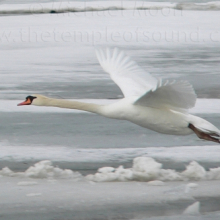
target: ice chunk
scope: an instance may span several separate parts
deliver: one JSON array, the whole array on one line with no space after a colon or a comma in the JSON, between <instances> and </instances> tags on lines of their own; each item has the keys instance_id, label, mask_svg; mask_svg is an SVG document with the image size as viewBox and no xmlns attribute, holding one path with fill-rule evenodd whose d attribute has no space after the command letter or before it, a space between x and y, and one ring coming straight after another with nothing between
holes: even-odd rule
<instances>
[{"instance_id":1,"label":"ice chunk","mask_svg":"<svg viewBox=\"0 0 220 220\"><path fill-rule=\"evenodd\" d=\"M90 181L100 182L105 181L130 181L134 180L143 181L151 181L155 180L162 181L178 181L193 180L220 179L220 168L211 169L207 172L201 165L194 161L189 164L186 168L186 170L180 173L174 170L168 169L162 169L162 164L157 162L153 158L147 157L138 157L133 160L133 167L125 169L122 165L117 168L109 167L105 167L98 169L98 173L91 175L85 177ZM181 193L188 193L192 188L196 188L198 185L195 183L189 183L188 185L184 186L180 189Z\"/></svg>"},{"instance_id":2,"label":"ice chunk","mask_svg":"<svg viewBox=\"0 0 220 220\"><path fill-rule=\"evenodd\" d=\"M5 176L13 176L14 172L7 167L3 168L0 172L0 175Z\"/></svg>"},{"instance_id":3,"label":"ice chunk","mask_svg":"<svg viewBox=\"0 0 220 220\"><path fill-rule=\"evenodd\" d=\"M162 164L157 162L152 158L148 157L138 157L133 160L133 166L132 170L133 170L134 179L139 180L146 181L155 180L159 176L160 170L162 166Z\"/></svg>"},{"instance_id":4,"label":"ice chunk","mask_svg":"<svg viewBox=\"0 0 220 220\"><path fill-rule=\"evenodd\" d=\"M118 180L117 175L114 173L97 173L94 175L88 175L86 178L91 181L101 182L105 182L116 181Z\"/></svg>"},{"instance_id":5,"label":"ice chunk","mask_svg":"<svg viewBox=\"0 0 220 220\"><path fill-rule=\"evenodd\" d=\"M186 208L184 212L183 211L183 215L199 215L200 214L199 210L200 212L200 202L196 202Z\"/></svg>"},{"instance_id":6,"label":"ice chunk","mask_svg":"<svg viewBox=\"0 0 220 220\"><path fill-rule=\"evenodd\" d=\"M182 172L182 176L186 178L186 179L193 180L202 180L206 178L206 170L199 164L195 161L192 162L187 166L186 170Z\"/></svg>"},{"instance_id":7,"label":"ice chunk","mask_svg":"<svg viewBox=\"0 0 220 220\"><path fill-rule=\"evenodd\" d=\"M28 168L25 172L14 172L7 167L6 167L1 170L0 171L0 175L5 176L11 176L9 177L17 176L21 177L40 178L75 178L77 181L79 178L83 178L81 174L77 172L72 172L74 171L67 169L63 169L65 170L53 166L51 161L45 160L46 161L41 161ZM21 184L29 184L26 182L27 183L22 182L24 183L18 183Z\"/></svg>"},{"instance_id":8,"label":"ice chunk","mask_svg":"<svg viewBox=\"0 0 220 220\"><path fill-rule=\"evenodd\" d=\"M211 168L210 171L207 172L207 179L212 180L216 180L220 179L220 167L216 168Z\"/></svg>"},{"instance_id":9,"label":"ice chunk","mask_svg":"<svg viewBox=\"0 0 220 220\"><path fill-rule=\"evenodd\" d=\"M35 178L71 178L76 177L74 178L81 177L81 176L82 175L77 172L74 173L73 171L68 169L64 169L64 170L57 167L52 166L52 162L47 160L43 161L41 161L32 166L25 171L25 176Z\"/></svg>"},{"instance_id":10,"label":"ice chunk","mask_svg":"<svg viewBox=\"0 0 220 220\"><path fill-rule=\"evenodd\" d=\"M166 169L161 169L160 171L159 178L160 180L165 181L178 181L183 180L182 176L179 174L181 173L179 173L174 170L169 169L165 170Z\"/></svg>"},{"instance_id":11,"label":"ice chunk","mask_svg":"<svg viewBox=\"0 0 220 220\"><path fill-rule=\"evenodd\" d=\"M122 166L120 166L116 169L115 173L116 173L118 177L118 181L125 181L132 180L133 178L133 174L132 169L126 169Z\"/></svg>"},{"instance_id":12,"label":"ice chunk","mask_svg":"<svg viewBox=\"0 0 220 220\"><path fill-rule=\"evenodd\" d=\"M92 181L100 182L115 181L125 181L132 180L133 178L133 173L131 169L124 169L124 167L122 166L117 167L119 168L106 167L100 168L96 174L92 175L87 175L86 178L87 180Z\"/></svg>"}]
</instances>

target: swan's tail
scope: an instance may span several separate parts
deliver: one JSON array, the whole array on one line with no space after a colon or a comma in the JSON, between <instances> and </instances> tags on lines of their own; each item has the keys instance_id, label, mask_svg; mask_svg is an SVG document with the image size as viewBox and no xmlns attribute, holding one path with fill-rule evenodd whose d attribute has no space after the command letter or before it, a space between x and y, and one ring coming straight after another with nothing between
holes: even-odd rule
<instances>
[{"instance_id":1,"label":"swan's tail","mask_svg":"<svg viewBox=\"0 0 220 220\"><path fill-rule=\"evenodd\" d=\"M220 130L212 124L209 122L203 119L196 116L190 115L190 122L188 127L193 130L198 137L202 139L215 142L220 143Z\"/></svg>"}]
</instances>

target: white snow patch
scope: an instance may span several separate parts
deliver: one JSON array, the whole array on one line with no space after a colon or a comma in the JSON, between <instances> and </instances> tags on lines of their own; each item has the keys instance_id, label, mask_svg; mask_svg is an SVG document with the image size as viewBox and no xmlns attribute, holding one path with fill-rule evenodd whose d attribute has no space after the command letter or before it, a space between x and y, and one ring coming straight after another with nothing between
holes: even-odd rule
<instances>
[{"instance_id":1,"label":"white snow patch","mask_svg":"<svg viewBox=\"0 0 220 220\"><path fill-rule=\"evenodd\" d=\"M159 179L163 181L177 181L182 180L182 178L180 174L180 173L177 172L177 171L170 169L164 170L166 169L161 169L160 171L160 175Z\"/></svg>"},{"instance_id":2,"label":"white snow patch","mask_svg":"<svg viewBox=\"0 0 220 220\"><path fill-rule=\"evenodd\" d=\"M161 167L162 169L162 164L161 164L157 162L152 158L148 157L138 157L133 160L133 168L132 168L134 180L135 179L143 181L148 181L153 180L157 178L160 172Z\"/></svg>"},{"instance_id":3,"label":"white snow patch","mask_svg":"<svg viewBox=\"0 0 220 220\"><path fill-rule=\"evenodd\" d=\"M14 174L14 172L7 167L3 168L0 172L1 176L13 176Z\"/></svg>"},{"instance_id":4,"label":"white snow patch","mask_svg":"<svg viewBox=\"0 0 220 220\"><path fill-rule=\"evenodd\" d=\"M181 181L198 180L196 181L203 180L212 180L220 178L220 168L210 169L210 171L206 171L200 164L195 161L193 161L187 166L185 171L181 172L178 172L174 170L168 169L162 169L162 164L157 162L153 158L147 157L138 157L133 160L133 167L125 169L122 165L115 169L111 167L112 168L100 168L97 173L93 175L91 174L85 177L90 181L100 182L117 181L149 181L150 184L160 184L164 183L161 181ZM193 189L199 186L195 183L190 183L180 189L187 194Z\"/></svg>"},{"instance_id":5,"label":"white snow patch","mask_svg":"<svg viewBox=\"0 0 220 220\"><path fill-rule=\"evenodd\" d=\"M207 179L211 180L216 179L220 179L220 167L216 168L211 168L209 172L207 174Z\"/></svg>"},{"instance_id":6,"label":"white snow patch","mask_svg":"<svg viewBox=\"0 0 220 220\"><path fill-rule=\"evenodd\" d=\"M200 202L196 202L194 203L186 208L186 209L183 213L183 215L199 215L200 213Z\"/></svg>"},{"instance_id":7,"label":"white snow patch","mask_svg":"<svg viewBox=\"0 0 220 220\"><path fill-rule=\"evenodd\" d=\"M91 181L100 182L117 181L128 181L133 179L133 173L131 169L124 169L124 167L123 166L119 166L119 167L115 169L110 169L109 166L107 170L105 166L104 168L104 172L103 173L103 168L100 169L99 168L97 173L93 175L91 174L86 176L87 180Z\"/></svg>"},{"instance_id":8,"label":"white snow patch","mask_svg":"<svg viewBox=\"0 0 220 220\"><path fill-rule=\"evenodd\" d=\"M162 164L157 162L156 160L150 157L138 157L133 160L133 164L132 168L124 168L122 165L117 168L111 167L107 167L99 168L97 173L85 176L88 181L97 182L122 181L156 181L149 184L162 184L163 181L187 181L194 180L198 181L203 180L216 180L220 179L220 167L216 168L212 168L207 172L197 161L193 161L187 166L185 171L179 172L175 170L169 169L162 169ZM57 179L62 178L73 179L77 181L83 178L81 174L68 169L61 169L57 167L52 166L52 162L48 160L43 160L30 167L24 172L14 172L7 167L3 168L0 172L0 176L18 177L39 178ZM187 193L199 186L195 183L190 183L185 186L183 190ZM18 185L30 185L35 184L35 182L19 182Z\"/></svg>"},{"instance_id":9,"label":"white snow patch","mask_svg":"<svg viewBox=\"0 0 220 220\"><path fill-rule=\"evenodd\" d=\"M189 164L184 172L182 172L182 176L187 178L188 179L197 180L201 180L206 178L206 170L200 165L195 161L194 161Z\"/></svg>"},{"instance_id":10,"label":"white snow patch","mask_svg":"<svg viewBox=\"0 0 220 220\"><path fill-rule=\"evenodd\" d=\"M28 168L25 172L14 172L7 167L6 167L1 170L0 171L0 175L5 176L11 176L9 177L17 176L21 177L40 178L74 178L77 180L81 178L81 174L77 172L73 172L73 171L68 169L64 169L64 170L57 167L52 166L52 162L48 160L44 160L46 161L41 161ZM30 184L27 182L22 182L19 184ZM34 182L30 183L33 184L33 183Z\"/></svg>"}]
</instances>

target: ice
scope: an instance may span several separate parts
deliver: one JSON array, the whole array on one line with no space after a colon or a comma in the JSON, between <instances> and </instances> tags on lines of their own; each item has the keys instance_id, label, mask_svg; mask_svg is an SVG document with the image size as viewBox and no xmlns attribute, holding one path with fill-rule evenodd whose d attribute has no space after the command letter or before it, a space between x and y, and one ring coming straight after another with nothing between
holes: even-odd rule
<instances>
[{"instance_id":1,"label":"ice","mask_svg":"<svg viewBox=\"0 0 220 220\"><path fill-rule=\"evenodd\" d=\"M13 176L14 172L7 167L3 168L0 172L0 175L5 176Z\"/></svg>"},{"instance_id":2,"label":"ice","mask_svg":"<svg viewBox=\"0 0 220 220\"><path fill-rule=\"evenodd\" d=\"M127 181L132 180L133 176L133 173L131 169L124 169L124 168L123 166L119 166L116 171L116 173L118 176L118 180L121 181Z\"/></svg>"},{"instance_id":3,"label":"ice","mask_svg":"<svg viewBox=\"0 0 220 220\"><path fill-rule=\"evenodd\" d=\"M183 176L179 171L162 169L162 164L149 157L138 157L134 159L132 168L124 168L122 165L117 168L111 167L104 167L97 170L100 172L83 177L77 173L70 171L68 177L62 173L66 171L59 168L59 172L55 171L56 167L52 166L51 161L42 161L29 168L28 170L17 175L17 173L5 168L0 171L1 179L1 192L0 211L8 216L21 211L27 215L26 210L30 210L39 220L41 214L44 213L46 208L47 215L51 216L55 212L57 218L60 211L65 209L65 215L62 211L62 215L72 216L74 212L75 219L107 219L104 215L112 215L116 219L124 218L131 219L144 219L150 216L158 215L158 210L162 210L161 215L171 215L178 214L179 217L168 216L169 218L164 216L162 219L182 219L180 215L199 215L199 206L198 202L191 205L196 200L201 201L204 197L210 199L202 204L206 207L206 211L214 211L219 209L218 198L220 198L219 185L219 181L212 181L219 176L207 174L214 171L206 171L206 179L198 179L199 183L191 182L185 182L186 178L191 178L192 174L201 173L201 166L197 163L190 163L186 169L188 173ZM9 206L4 206L5 203L12 204L13 212ZM92 212L94 207L99 207L99 211ZM38 178L37 182L29 180L32 178ZM175 176L173 173L179 174L171 180L170 176ZM161 176L165 179L170 179L165 182L161 180ZM138 183L134 181L148 181L146 182ZM120 216L116 215L118 209L120 212ZM142 217L134 218L134 216L140 216L140 212ZM215 213L210 213L210 216L215 216ZM18 218L15 220L22 220L22 216ZM138 176L133 174L138 171ZM21 177L25 180L20 182ZM89 216L84 216L86 212ZM102 218L99 218L101 212ZM167 174L169 178L165 178ZM212 204L211 208L208 204ZM32 175L26 175L27 173Z\"/></svg>"},{"instance_id":4,"label":"ice","mask_svg":"<svg viewBox=\"0 0 220 220\"><path fill-rule=\"evenodd\" d=\"M133 178L137 180L146 181L148 181L156 179L159 175L162 166L163 165L157 162L152 158L148 157L138 157L133 160L133 167L132 169L134 177Z\"/></svg>"},{"instance_id":5,"label":"ice","mask_svg":"<svg viewBox=\"0 0 220 220\"><path fill-rule=\"evenodd\" d=\"M183 213L183 215L199 215L200 214L199 209L200 211L200 202L196 202L194 203L186 208L186 209Z\"/></svg>"},{"instance_id":6,"label":"ice","mask_svg":"<svg viewBox=\"0 0 220 220\"><path fill-rule=\"evenodd\" d=\"M181 182L166 182L166 184L159 186L150 185L147 183L138 183L134 181L128 182L109 182L93 183L85 181L75 182L70 179L59 179L56 184L52 184L46 179L38 179L39 184L28 187L19 186L16 184L20 178L18 177L3 177L1 180L1 189L0 212L4 216L3 220L44 219L83 219L87 220L94 219L144 219L164 219L168 220L173 219L191 219L182 214L185 209L197 201L201 201L202 205L201 208L206 210L205 216L204 220L212 220L211 216L216 216L215 220L219 216L219 212L213 213L219 210L218 199L220 195L219 186L219 181L208 181L210 182L201 181L198 189L189 194L180 193L176 194L172 194L164 193L168 190L177 188L184 184ZM209 199L204 201L204 197ZM31 210L27 213L25 210Z\"/></svg>"},{"instance_id":7,"label":"ice","mask_svg":"<svg viewBox=\"0 0 220 220\"><path fill-rule=\"evenodd\" d=\"M132 173L131 169L124 169L123 166L119 166L119 167L115 169L113 168L110 169L109 166L106 170L106 167L98 169L98 172L94 175L91 174L86 176L86 179L90 181L101 182L118 181L128 181L133 179L133 171Z\"/></svg>"},{"instance_id":8,"label":"ice","mask_svg":"<svg viewBox=\"0 0 220 220\"><path fill-rule=\"evenodd\" d=\"M194 161L189 164L184 172L182 172L182 176L187 178L188 179L197 180L201 180L206 178L206 172L204 168L195 161Z\"/></svg>"},{"instance_id":9,"label":"ice","mask_svg":"<svg viewBox=\"0 0 220 220\"><path fill-rule=\"evenodd\" d=\"M182 180L182 178L180 174L180 173L177 172L177 171L170 169L164 170L166 169L161 169L160 172L160 180L165 181L177 181Z\"/></svg>"},{"instance_id":10,"label":"ice","mask_svg":"<svg viewBox=\"0 0 220 220\"><path fill-rule=\"evenodd\" d=\"M207 179L220 179L220 167L216 168L210 168L210 170L207 174Z\"/></svg>"},{"instance_id":11,"label":"ice","mask_svg":"<svg viewBox=\"0 0 220 220\"><path fill-rule=\"evenodd\" d=\"M195 161L193 161L187 166L185 171L181 172L169 169L162 169L162 164L157 162L153 158L147 157L138 157L133 160L133 164L132 168L126 168L126 169L121 166L117 168L110 167L106 167L100 168L96 174L91 174L85 177L90 181L100 182L123 181L142 181L151 182L153 186L153 184L157 185L157 183L162 185L162 181L185 181L194 180L198 181L205 180L212 180L219 179L219 174L220 168L209 169L211 171L206 171L200 164ZM189 193L191 189L194 189L199 185L195 183L189 183L181 190L182 192Z\"/></svg>"},{"instance_id":12,"label":"ice","mask_svg":"<svg viewBox=\"0 0 220 220\"><path fill-rule=\"evenodd\" d=\"M33 178L79 178L82 176L77 172L74 173L72 170L66 169L63 170L57 167L52 166L52 162L50 161L39 161L41 162L37 163L33 166L32 166L25 171L25 176Z\"/></svg>"},{"instance_id":13,"label":"ice","mask_svg":"<svg viewBox=\"0 0 220 220\"><path fill-rule=\"evenodd\" d=\"M52 166L52 162L48 160L43 160L45 161L41 161L28 168L25 172L14 172L7 167L6 167L1 170L0 171L0 175L4 176L8 176L12 177L14 176L21 177L38 178L42 179L43 178L53 178L57 179L62 178L72 178L76 180L76 181L80 179L81 178L81 174L77 172L73 172L72 170L68 169L64 169L64 170L57 167ZM19 182L18 185L31 185L36 184L36 182Z\"/></svg>"}]
</instances>

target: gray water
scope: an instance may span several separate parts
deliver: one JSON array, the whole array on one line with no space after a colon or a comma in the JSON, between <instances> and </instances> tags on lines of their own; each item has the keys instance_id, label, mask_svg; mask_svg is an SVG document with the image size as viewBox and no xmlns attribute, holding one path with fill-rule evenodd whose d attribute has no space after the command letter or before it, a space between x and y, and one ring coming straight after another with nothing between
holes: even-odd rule
<instances>
[{"instance_id":1,"label":"gray water","mask_svg":"<svg viewBox=\"0 0 220 220\"><path fill-rule=\"evenodd\" d=\"M134 148L157 147L187 146L200 145L217 145L214 142L208 143L199 139L196 135L184 136L164 135L138 126L126 121L108 119L103 117L92 114L52 113L0 113L0 119L1 123L0 128L0 140L11 143L9 145L32 146L37 146L41 145L46 146L65 146L73 148L102 148ZM220 114L204 114L199 116L220 127Z\"/></svg>"}]
</instances>

